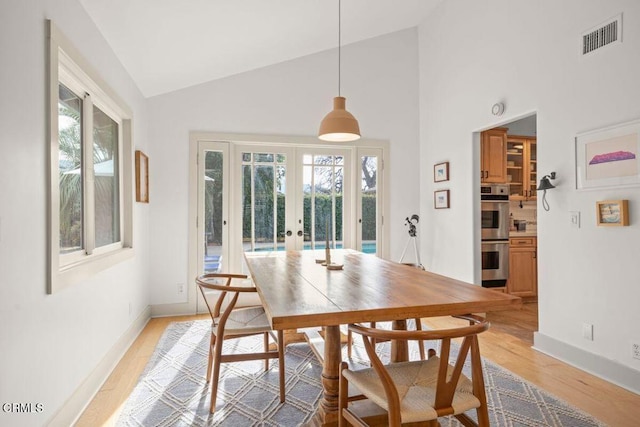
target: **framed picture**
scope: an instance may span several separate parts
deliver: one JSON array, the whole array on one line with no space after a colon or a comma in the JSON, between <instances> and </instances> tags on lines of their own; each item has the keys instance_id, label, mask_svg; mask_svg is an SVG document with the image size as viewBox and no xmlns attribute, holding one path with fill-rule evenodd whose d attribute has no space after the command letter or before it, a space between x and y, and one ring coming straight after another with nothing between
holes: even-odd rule
<instances>
[{"instance_id":1,"label":"framed picture","mask_svg":"<svg viewBox=\"0 0 640 427\"><path fill-rule=\"evenodd\" d=\"M640 120L634 121L576 135L576 189L587 189L613 187L623 187L640 185Z\"/></svg>"},{"instance_id":2,"label":"framed picture","mask_svg":"<svg viewBox=\"0 0 640 427\"><path fill-rule=\"evenodd\" d=\"M434 167L434 182L448 181L449 179L449 162L442 162L444 163L435 164Z\"/></svg>"},{"instance_id":3,"label":"framed picture","mask_svg":"<svg viewBox=\"0 0 640 427\"><path fill-rule=\"evenodd\" d=\"M434 191L434 205L435 209L442 209L449 208L450 206L449 198L450 196L450 191L448 190L436 190L438 191Z\"/></svg>"},{"instance_id":4,"label":"framed picture","mask_svg":"<svg viewBox=\"0 0 640 427\"><path fill-rule=\"evenodd\" d=\"M629 225L628 204L628 200L612 200L608 201L602 201L596 202L596 208L597 226L625 226Z\"/></svg>"},{"instance_id":5,"label":"framed picture","mask_svg":"<svg viewBox=\"0 0 640 427\"><path fill-rule=\"evenodd\" d=\"M149 203L149 194L148 171L148 158L141 150L135 150L135 168L136 190L136 202Z\"/></svg>"}]
</instances>

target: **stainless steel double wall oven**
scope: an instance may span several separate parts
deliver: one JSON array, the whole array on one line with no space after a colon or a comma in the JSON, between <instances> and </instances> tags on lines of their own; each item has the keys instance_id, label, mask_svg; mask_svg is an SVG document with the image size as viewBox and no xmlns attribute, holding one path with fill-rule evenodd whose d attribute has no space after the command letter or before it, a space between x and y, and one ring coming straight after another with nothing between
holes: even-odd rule
<instances>
[{"instance_id":1,"label":"stainless steel double wall oven","mask_svg":"<svg viewBox=\"0 0 640 427\"><path fill-rule=\"evenodd\" d=\"M492 184L488 185L481 185L481 209L482 283L482 287L500 287L505 286L509 273L509 186L504 184Z\"/></svg>"}]
</instances>

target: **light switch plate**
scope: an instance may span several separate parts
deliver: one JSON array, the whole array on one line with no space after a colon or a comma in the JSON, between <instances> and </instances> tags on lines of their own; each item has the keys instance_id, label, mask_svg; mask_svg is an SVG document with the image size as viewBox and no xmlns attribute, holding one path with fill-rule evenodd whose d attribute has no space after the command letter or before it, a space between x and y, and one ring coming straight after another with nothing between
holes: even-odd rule
<instances>
[{"instance_id":1,"label":"light switch plate","mask_svg":"<svg viewBox=\"0 0 640 427\"><path fill-rule=\"evenodd\" d=\"M583 338L587 339L588 340L593 341L594 337L593 336L593 324L583 323L582 332Z\"/></svg>"},{"instance_id":2,"label":"light switch plate","mask_svg":"<svg viewBox=\"0 0 640 427\"><path fill-rule=\"evenodd\" d=\"M570 211L570 222L572 227L575 228L580 228L580 212L578 211Z\"/></svg>"}]
</instances>

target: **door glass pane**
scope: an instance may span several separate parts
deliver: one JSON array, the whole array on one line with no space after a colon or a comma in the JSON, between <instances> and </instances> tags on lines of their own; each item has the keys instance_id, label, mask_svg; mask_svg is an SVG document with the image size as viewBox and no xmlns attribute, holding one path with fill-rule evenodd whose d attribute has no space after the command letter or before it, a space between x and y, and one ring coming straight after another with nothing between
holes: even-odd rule
<instances>
[{"instance_id":1,"label":"door glass pane","mask_svg":"<svg viewBox=\"0 0 640 427\"><path fill-rule=\"evenodd\" d=\"M83 190L82 183L83 177L82 152L82 99L60 83L59 87L58 118L59 157L58 161L59 167L60 215L60 253L64 254L80 250L84 247L83 236Z\"/></svg>"},{"instance_id":2,"label":"door glass pane","mask_svg":"<svg viewBox=\"0 0 640 427\"><path fill-rule=\"evenodd\" d=\"M331 244L333 240L332 236L333 226L331 219L332 213L332 168L317 166L313 168L314 174L314 197L312 200L313 204L314 220L315 228L314 226L313 240L315 248L325 248L327 240Z\"/></svg>"},{"instance_id":3,"label":"door glass pane","mask_svg":"<svg viewBox=\"0 0 640 427\"><path fill-rule=\"evenodd\" d=\"M286 158L283 154L263 153L243 153L242 180L243 198L243 245L245 251L276 250L284 250L285 246L286 169L284 165Z\"/></svg>"},{"instance_id":4,"label":"door glass pane","mask_svg":"<svg viewBox=\"0 0 640 427\"><path fill-rule=\"evenodd\" d=\"M274 161L274 155L270 153L255 153L254 156L254 161L257 163L273 163Z\"/></svg>"},{"instance_id":5,"label":"door glass pane","mask_svg":"<svg viewBox=\"0 0 640 427\"><path fill-rule=\"evenodd\" d=\"M94 105L93 112L93 156L95 207L95 238L96 248L120 241L120 218L119 173L118 124Z\"/></svg>"},{"instance_id":6,"label":"door glass pane","mask_svg":"<svg viewBox=\"0 0 640 427\"><path fill-rule=\"evenodd\" d=\"M204 191L204 225L203 229L205 234L204 239L205 245L204 262L203 264L205 273L212 273L221 271L222 260L223 240L223 159L224 161L223 153L218 151L206 151L205 156Z\"/></svg>"},{"instance_id":7,"label":"door glass pane","mask_svg":"<svg viewBox=\"0 0 640 427\"><path fill-rule=\"evenodd\" d=\"M529 183L530 187L529 188L530 196L536 196L537 186L537 144L533 143L529 143L529 155L530 159L529 172L530 174L529 179Z\"/></svg>"},{"instance_id":8,"label":"door glass pane","mask_svg":"<svg viewBox=\"0 0 640 427\"><path fill-rule=\"evenodd\" d=\"M253 221L254 229L254 238L258 249L272 249L274 240L274 208L275 204L274 195L274 166L254 166L254 207L255 213Z\"/></svg>"},{"instance_id":9,"label":"door glass pane","mask_svg":"<svg viewBox=\"0 0 640 427\"><path fill-rule=\"evenodd\" d=\"M376 244L377 238L376 234L377 230L377 200L378 196L377 189L377 183L378 161L377 157L371 156L361 156L361 191L362 195L361 204L361 231L362 251L366 253L376 253L377 246Z\"/></svg>"},{"instance_id":10,"label":"door glass pane","mask_svg":"<svg viewBox=\"0 0 640 427\"><path fill-rule=\"evenodd\" d=\"M304 155L303 160L303 191L304 215L303 219L305 236L305 249L321 249L326 247L327 241L332 248L341 248L343 244L343 184L344 168L338 164L342 164L343 160L335 156L327 155L318 156Z\"/></svg>"}]
</instances>

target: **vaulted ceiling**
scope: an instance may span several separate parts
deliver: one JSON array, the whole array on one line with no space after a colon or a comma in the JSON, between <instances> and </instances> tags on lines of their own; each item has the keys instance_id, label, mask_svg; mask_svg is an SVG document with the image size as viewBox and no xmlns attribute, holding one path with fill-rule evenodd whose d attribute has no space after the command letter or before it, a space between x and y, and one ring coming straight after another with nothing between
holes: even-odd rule
<instances>
[{"instance_id":1,"label":"vaulted ceiling","mask_svg":"<svg viewBox=\"0 0 640 427\"><path fill-rule=\"evenodd\" d=\"M337 47L338 43L338 0L80 0L90 16L145 96L153 96ZM342 45L416 26L421 23L441 0L341 0Z\"/></svg>"}]
</instances>

